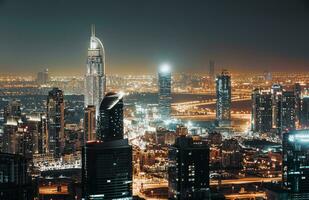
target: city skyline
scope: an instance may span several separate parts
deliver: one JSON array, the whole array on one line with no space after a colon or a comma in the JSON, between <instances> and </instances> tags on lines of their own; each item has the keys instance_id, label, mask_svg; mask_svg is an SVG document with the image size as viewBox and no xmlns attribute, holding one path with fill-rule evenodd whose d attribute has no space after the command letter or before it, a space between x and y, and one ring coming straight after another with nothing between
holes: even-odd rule
<instances>
[{"instance_id":1,"label":"city skyline","mask_svg":"<svg viewBox=\"0 0 309 200\"><path fill-rule=\"evenodd\" d=\"M173 71L178 72L184 71L199 72L207 71L209 60L215 60L217 71L226 68L231 72L264 71L305 71L309 63L308 54L309 50L305 42L309 31L305 23L309 17L307 13L308 7L306 1L282 2L270 1L266 2L256 1L248 3L240 0L238 6L226 1L198 1L191 3L184 1L153 1L148 3L137 0L133 3L129 2L122 3L109 1L73 1L75 6L71 7L70 1L62 2L39 2L34 0L30 7L26 2L0 0L0 24L3 30L0 34L0 68L3 73L14 73L27 74L47 68L54 74L69 74L73 71L78 75L84 74L84 69L90 24L96 24L98 37L103 38L103 44L107 48L106 55L107 74L118 73L122 74L147 73L155 73L159 65L164 62L169 62L174 67ZM90 12L85 10L85 6L97 5Z\"/></svg>"},{"instance_id":2,"label":"city skyline","mask_svg":"<svg viewBox=\"0 0 309 200\"><path fill-rule=\"evenodd\" d=\"M306 25L308 5L305 0L287 1L207 0L167 0L91 0L87 1L75 0L30 0L25 3L18 0L0 0L0 65L0 199L13 200L156 200L234 200L238 199L275 200L309 199L309 72L309 48L306 44L309 29Z\"/></svg>"}]
</instances>

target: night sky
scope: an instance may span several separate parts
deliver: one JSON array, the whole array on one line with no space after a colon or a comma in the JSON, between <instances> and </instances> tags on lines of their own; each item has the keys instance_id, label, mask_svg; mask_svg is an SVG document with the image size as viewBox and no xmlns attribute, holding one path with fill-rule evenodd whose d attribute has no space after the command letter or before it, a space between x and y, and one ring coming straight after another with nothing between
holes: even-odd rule
<instances>
[{"instance_id":1,"label":"night sky","mask_svg":"<svg viewBox=\"0 0 309 200\"><path fill-rule=\"evenodd\" d=\"M96 24L97 36L103 41L106 51L106 65L107 73L135 74L140 73L154 73L160 63L166 62L171 63L174 72L207 72L209 58L215 60L218 68L226 68L234 72L268 71L309 71L309 4L304 0L277 1L265 0L215 0L211 1L203 0L97 0L0 0L0 73L20 73L33 74L44 68L48 68L52 74L67 74L80 75L84 73L90 33L90 27L92 23Z\"/></svg>"}]
</instances>

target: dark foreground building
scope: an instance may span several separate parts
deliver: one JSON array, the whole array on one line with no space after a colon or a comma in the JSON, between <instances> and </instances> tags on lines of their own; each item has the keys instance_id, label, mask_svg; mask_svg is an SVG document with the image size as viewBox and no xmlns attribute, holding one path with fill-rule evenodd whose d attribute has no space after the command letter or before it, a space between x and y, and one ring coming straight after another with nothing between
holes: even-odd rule
<instances>
[{"instance_id":1,"label":"dark foreground building","mask_svg":"<svg viewBox=\"0 0 309 200\"><path fill-rule=\"evenodd\" d=\"M183 136L177 138L175 144L169 150L169 158L168 181L168 193L169 199L176 200L186 200L191 199L197 200L208 199L207 197L209 193L209 149L207 145L200 142L194 142L192 138Z\"/></svg>"},{"instance_id":2,"label":"dark foreground building","mask_svg":"<svg viewBox=\"0 0 309 200\"><path fill-rule=\"evenodd\" d=\"M288 132L284 134L283 145L283 161L282 165L283 173L282 177L283 185L285 188L294 193L309 193L309 151L309 129L305 130L297 130Z\"/></svg>"},{"instance_id":3,"label":"dark foreground building","mask_svg":"<svg viewBox=\"0 0 309 200\"><path fill-rule=\"evenodd\" d=\"M302 200L309 199L309 149L309 128L304 130L296 130L288 132L283 134L283 139L282 146L283 144L282 179L282 184L272 184L270 183L265 185L266 192L268 199L277 200L290 200L295 199Z\"/></svg>"},{"instance_id":4,"label":"dark foreground building","mask_svg":"<svg viewBox=\"0 0 309 200\"><path fill-rule=\"evenodd\" d=\"M109 199L122 200L127 200L132 199L132 147L128 144L128 140L123 138L123 104L122 95L111 93L106 95L102 101L100 108L100 117L98 127L98 135L101 140L93 142L88 142L83 149L82 158L82 169L83 197L88 200L105 200Z\"/></svg>"},{"instance_id":5,"label":"dark foreground building","mask_svg":"<svg viewBox=\"0 0 309 200\"><path fill-rule=\"evenodd\" d=\"M0 199L7 200L33 200L33 191L30 177L27 173L27 165L26 160L23 156L14 154L0 153Z\"/></svg>"}]
</instances>

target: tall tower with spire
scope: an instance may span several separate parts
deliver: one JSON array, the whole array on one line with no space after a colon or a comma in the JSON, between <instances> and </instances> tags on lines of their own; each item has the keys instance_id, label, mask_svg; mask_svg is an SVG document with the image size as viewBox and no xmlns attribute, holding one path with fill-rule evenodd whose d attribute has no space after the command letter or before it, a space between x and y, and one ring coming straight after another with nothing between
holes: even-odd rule
<instances>
[{"instance_id":1,"label":"tall tower with spire","mask_svg":"<svg viewBox=\"0 0 309 200\"><path fill-rule=\"evenodd\" d=\"M103 98L106 91L106 86L105 63L105 52L104 47L100 39L96 37L95 32L95 26L92 24L91 28L90 47L88 48L87 69L85 76L85 89L84 93L85 99L85 107L91 106L95 106L96 110L96 116L98 116L100 104Z\"/></svg>"}]
</instances>

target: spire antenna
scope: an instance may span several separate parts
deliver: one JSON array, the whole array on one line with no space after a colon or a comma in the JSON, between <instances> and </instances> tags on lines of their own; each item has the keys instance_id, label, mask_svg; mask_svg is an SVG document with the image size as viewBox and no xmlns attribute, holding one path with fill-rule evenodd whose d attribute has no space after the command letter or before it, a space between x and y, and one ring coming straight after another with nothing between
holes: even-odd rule
<instances>
[{"instance_id":1,"label":"spire antenna","mask_svg":"<svg viewBox=\"0 0 309 200\"><path fill-rule=\"evenodd\" d=\"M93 23L91 26L91 36L95 36L95 25Z\"/></svg>"}]
</instances>

